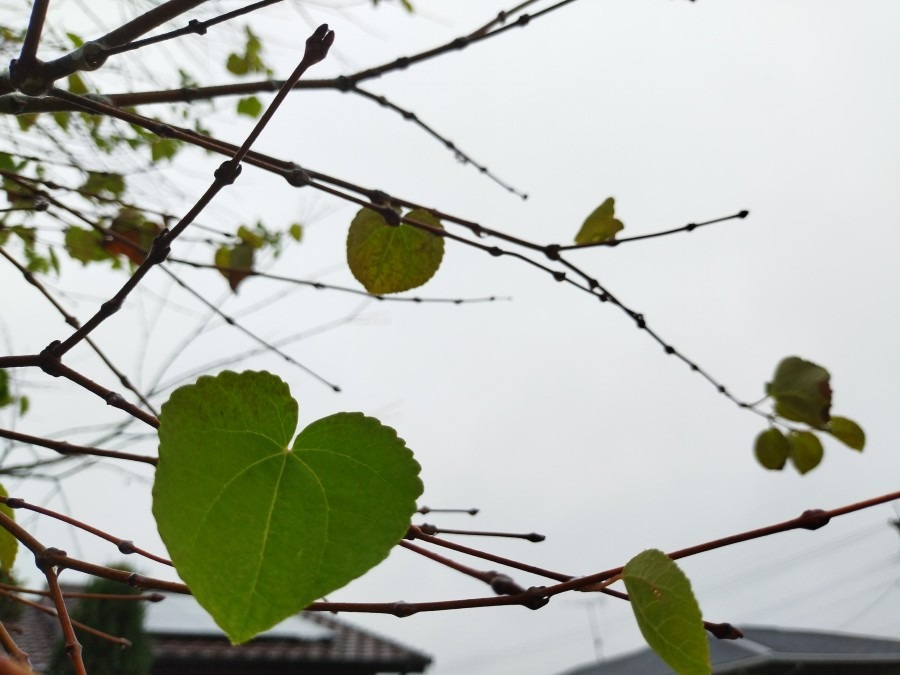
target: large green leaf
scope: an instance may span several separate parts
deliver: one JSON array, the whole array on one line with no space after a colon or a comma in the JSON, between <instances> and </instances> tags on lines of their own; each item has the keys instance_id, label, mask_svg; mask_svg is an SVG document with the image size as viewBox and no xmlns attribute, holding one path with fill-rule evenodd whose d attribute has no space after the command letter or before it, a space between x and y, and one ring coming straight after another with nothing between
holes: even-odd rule
<instances>
[{"instance_id":1,"label":"large green leaf","mask_svg":"<svg viewBox=\"0 0 900 675\"><path fill-rule=\"evenodd\" d=\"M662 551L651 549L639 554L626 564L622 574L639 628L648 644L673 670L682 675L698 675L710 673L711 669L708 643L699 606L692 591L690 582L677 565Z\"/></svg>"},{"instance_id":2,"label":"large green leaf","mask_svg":"<svg viewBox=\"0 0 900 675\"><path fill-rule=\"evenodd\" d=\"M0 527L0 570L7 573L11 571L15 560L18 548L18 540L11 533ZM15 519L14 510L5 504L0 504L0 511L13 520ZM8 494L4 486L0 485L0 496L6 498Z\"/></svg>"},{"instance_id":3,"label":"large green leaf","mask_svg":"<svg viewBox=\"0 0 900 675\"><path fill-rule=\"evenodd\" d=\"M623 223L614 217L614 198L609 197L587 217L575 238L576 244L588 244L606 241L614 238L616 234L624 228Z\"/></svg>"},{"instance_id":4,"label":"large green leaf","mask_svg":"<svg viewBox=\"0 0 900 675\"><path fill-rule=\"evenodd\" d=\"M431 278L440 266L444 251L444 238L405 224L394 226L388 225L380 213L364 208L357 213L350 226L347 241L347 257L349 266L356 279L361 282L368 292L374 294L396 293L421 286ZM443 227L438 219L426 211L418 210L409 213L405 216L435 228Z\"/></svg>"},{"instance_id":5,"label":"large green leaf","mask_svg":"<svg viewBox=\"0 0 900 675\"><path fill-rule=\"evenodd\" d=\"M284 381L267 372L222 373L176 390L161 410L159 461L153 492L153 511L161 535L178 572L198 600L235 644L245 641L376 566L405 534L422 488L418 465L409 450L393 430L359 413L339 413L308 425L289 446L298 420L298 406Z\"/></svg>"},{"instance_id":6,"label":"large green leaf","mask_svg":"<svg viewBox=\"0 0 900 675\"><path fill-rule=\"evenodd\" d=\"M829 422L832 393L829 382L830 376L827 370L818 365L798 357L787 357L777 367L773 381L766 384L766 393L775 400L775 413L787 419L805 423L816 428L821 428Z\"/></svg>"}]
</instances>

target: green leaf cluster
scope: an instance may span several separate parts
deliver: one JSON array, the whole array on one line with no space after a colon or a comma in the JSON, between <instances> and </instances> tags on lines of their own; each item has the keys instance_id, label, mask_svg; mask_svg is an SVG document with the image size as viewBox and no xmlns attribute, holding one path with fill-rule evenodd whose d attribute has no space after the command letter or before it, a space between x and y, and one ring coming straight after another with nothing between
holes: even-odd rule
<instances>
[{"instance_id":1,"label":"green leaf cluster","mask_svg":"<svg viewBox=\"0 0 900 675\"><path fill-rule=\"evenodd\" d=\"M284 382L268 372L224 372L176 390L160 411L159 462L153 489L153 512L162 538L181 577L199 602L234 643L244 642L367 571L382 560L406 532L422 489L417 461L395 431L360 413L341 413L313 422L292 440L298 420L298 405Z\"/></svg>"},{"instance_id":2,"label":"green leaf cluster","mask_svg":"<svg viewBox=\"0 0 900 675\"><path fill-rule=\"evenodd\" d=\"M817 432L823 432L829 434L851 449L862 451L865 445L865 433L859 425L849 418L831 415L832 391L830 384L830 375L825 368L799 357L788 357L781 361L776 370L773 380L766 385L766 394L773 399L774 417L807 425L807 429L789 428L785 432L773 426L757 435L754 451L758 462L765 468L772 470L782 470L789 461L803 475L819 465L824 456L824 449Z\"/></svg>"},{"instance_id":3,"label":"green leaf cluster","mask_svg":"<svg viewBox=\"0 0 900 675\"><path fill-rule=\"evenodd\" d=\"M17 411L20 416L25 414L29 410L30 402L27 396L14 394L10 385L10 379L8 370L2 369L0 372L0 408L12 406L17 406Z\"/></svg>"},{"instance_id":4,"label":"green leaf cluster","mask_svg":"<svg viewBox=\"0 0 900 675\"><path fill-rule=\"evenodd\" d=\"M241 225L238 229L236 235L237 242L232 244L225 244L218 247L214 255L214 264L222 275L226 278L232 290L236 292L239 285L243 280L253 274L253 267L257 251L267 248L277 257L281 252L284 232L269 230L260 221L252 228ZM298 223L294 223L287 230L288 235L295 241L299 241L302 236L302 226Z\"/></svg>"},{"instance_id":5,"label":"green leaf cluster","mask_svg":"<svg viewBox=\"0 0 900 675\"><path fill-rule=\"evenodd\" d=\"M381 213L364 207L355 216L350 226L347 239L347 258L350 269L356 279L372 294L387 294L400 292L421 286L433 276L443 260L444 242L442 237L425 230L404 223L389 225ZM438 218L423 209L407 212L404 217L437 230L444 229Z\"/></svg>"},{"instance_id":6,"label":"green leaf cluster","mask_svg":"<svg viewBox=\"0 0 900 675\"><path fill-rule=\"evenodd\" d=\"M245 27L245 43L243 53L231 53L228 57L226 63L227 70L235 75L241 76L259 73L271 77L273 72L266 64L262 57L263 45L259 38L249 27Z\"/></svg>"}]
</instances>

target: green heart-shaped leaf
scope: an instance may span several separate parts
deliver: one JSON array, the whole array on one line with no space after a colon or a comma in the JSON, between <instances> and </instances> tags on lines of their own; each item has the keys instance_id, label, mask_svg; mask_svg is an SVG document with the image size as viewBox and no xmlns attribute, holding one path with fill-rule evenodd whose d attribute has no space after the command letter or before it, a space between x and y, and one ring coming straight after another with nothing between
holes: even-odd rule
<instances>
[{"instance_id":1,"label":"green heart-shaped leaf","mask_svg":"<svg viewBox=\"0 0 900 675\"><path fill-rule=\"evenodd\" d=\"M159 460L153 492L153 510L161 536L178 571L197 599L235 644L245 641L376 566L405 534L422 488L417 461L393 430L359 413L339 413L310 424L288 447L297 425L298 406L284 381L267 372L222 373L176 390L161 410Z\"/></svg>"},{"instance_id":2,"label":"green heart-shaped leaf","mask_svg":"<svg viewBox=\"0 0 900 675\"><path fill-rule=\"evenodd\" d=\"M690 582L678 566L662 551L651 549L639 554L626 564L621 575L627 589L638 625L649 646L676 672L685 675L704 675L711 672L709 649L700 609L691 588Z\"/></svg>"},{"instance_id":3,"label":"green heart-shaped leaf","mask_svg":"<svg viewBox=\"0 0 900 675\"><path fill-rule=\"evenodd\" d=\"M372 294L396 293L421 286L433 276L441 264L444 251L444 242L442 237L403 223L397 226L388 225L380 213L364 208L357 213L350 226L347 241L347 260L354 277ZM441 221L426 211L417 210L407 213L405 217L434 228L442 229Z\"/></svg>"}]
</instances>

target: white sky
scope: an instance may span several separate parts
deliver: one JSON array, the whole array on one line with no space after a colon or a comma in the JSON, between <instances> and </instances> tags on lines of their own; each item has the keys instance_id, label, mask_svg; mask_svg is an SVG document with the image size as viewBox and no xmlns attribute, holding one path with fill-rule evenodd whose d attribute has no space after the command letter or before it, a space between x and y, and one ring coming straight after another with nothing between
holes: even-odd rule
<instances>
[{"instance_id":1,"label":"white sky","mask_svg":"<svg viewBox=\"0 0 900 675\"><path fill-rule=\"evenodd\" d=\"M764 472L752 459L752 440L765 426L759 417L738 409L634 327L623 314L525 265L448 243L444 265L432 282L413 293L426 297L511 296L511 302L456 306L370 303L355 322L291 346L291 355L345 388L339 396L273 356L256 357L239 368L270 369L289 381L301 407L301 424L340 410L361 410L396 428L423 464L424 505L481 508L481 515L417 518L443 526L544 533L544 544L485 540L485 550L577 575L620 565L646 547L670 550L794 517L807 508L830 508L898 489L900 396L898 218L900 211L900 5L889 0L765 1L583 0L506 35L366 84L412 111L531 198L524 203L507 194L392 112L335 92L302 93L288 100L256 149L540 242L570 242L586 215L612 194L629 236L750 210L751 217L681 235L572 256L668 340L746 400L758 399L780 358L796 354L829 368L835 393L833 412L859 420L870 440L862 456L827 440L824 464L808 475ZM889 505L839 519L821 531L779 535L684 561L708 620L827 629L900 636L900 541L887 522L896 512ZM537 612L515 607L397 618L378 616L344 617L434 655L434 675L556 673L595 658L593 620L601 655L611 656L642 644L626 604L611 598L567 594ZM310 23L291 6L268 9L253 21L280 76L290 73L311 25L326 20L338 34L334 51L313 76L336 75L442 43L476 28L506 6L501 2L417 0L413 18L396 8L306 9ZM346 228L356 210L249 168L202 220L227 229L262 218L272 226L303 220L306 239L272 264L271 272L355 285L342 260ZM145 383L206 312L157 273L121 315L97 331L97 339L136 380ZM59 508L158 551L145 484L103 469L87 473L58 496L36 482L12 485L11 493ZM384 565L330 597L335 600L433 600L490 595L479 583L398 550ZM36 405L17 428L38 435L120 419L119 415L63 383L28 372ZM11 353L31 353L68 332L15 273L2 267L4 339ZM361 304L354 296L298 290L243 320L270 340L346 316ZM233 315L282 290L276 282L249 279L235 299L214 272L176 271ZM170 375L253 345L216 322L193 345L180 350ZM113 272L68 266L64 284L85 319L122 279ZM142 196L182 212L203 187L213 163L199 156L167 171L186 198L150 186ZM29 520L46 543L101 562L119 557L112 549L43 521ZM234 35L214 32L193 40L198 80L222 82L221 55ZM222 138L239 142L251 127L224 102L206 120ZM69 362L116 386L82 348ZM206 261L204 249L181 244L175 254ZM86 433L62 436L74 441L96 438ZM513 572L525 586L541 582ZM162 313L156 293L172 304Z\"/></svg>"}]
</instances>

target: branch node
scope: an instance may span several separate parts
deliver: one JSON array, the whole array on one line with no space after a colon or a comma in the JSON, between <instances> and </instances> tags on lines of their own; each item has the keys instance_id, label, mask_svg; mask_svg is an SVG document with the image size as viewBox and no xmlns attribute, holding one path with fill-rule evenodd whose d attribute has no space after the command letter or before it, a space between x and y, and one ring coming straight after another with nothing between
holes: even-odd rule
<instances>
[{"instance_id":1,"label":"branch node","mask_svg":"<svg viewBox=\"0 0 900 675\"><path fill-rule=\"evenodd\" d=\"M295 187L303 187L309 185L311 182L311 177L309 173L300 167L296 167L284 174L285 180L291 185Z\"/></svg>"},{"instance_id":2,"label":"branch node","mask_svg":"<svg viewBox=\"0 0 900 675\"><path fill-rule=\"evenodd\" d=\"M338 90L345 93L354 90L356 87L356 81L347 76L341 75L336 78L336 82Z\"/></svg>"},{"instance_id":3,"label":"branch node","mask_svg":"<svg viewBox=\"0 0 900 675\"><path fill-rule=\"evenodd\" d=\"M503 255L503 251L498 247L497 246L493 246L488 249L488 253L492 256L497 257L499 257Z\"/></svg>"},{"instance_id":4,"label":"branch node","mask_svg":"<svg viewBox=\"0 0 900 675\"><path fill-rule=\"evenodd\" d=\"M6 499L5 504L10 508L14 509L23 507L26 503L23 498L18 498L12 497Z\"/></svg>"},{"instance_id":5,"label":"branch node","mask_svg":"<svg viewBox=\"0 0 900 675\"><path fill-rule=\"evenodd\" d=\"M204 35L208 32L206 26L196 19L191 19L188 23L188 28L193 32L199 35Z\"/></svg>"},{"instance_id":6,"label":"branch node","mask_svg":"<svg viewBox=\"0 0 900 675\"><path fill-rule=\"evenodd\" d=\"M494 574L490 581L490 585L493 591L498 595L513 595L525 592L519 585L514 582L512 578L504 574L494 573Z\"/></svg>"},{"instance_id":7,"label":"branch node","mask_svg":"<svg viewBox=\"0 0 900 675\"><path fill-rule=\"evenodd\" d=\"M214 173L214 177L217 182L223 185L232 185L241 173L242 167L240 163L236 163L232 160L227 160L218 167Z\"/></svg>"},{"instance_id":8,"label":"branch node","mask_svg":"<svg viewBox=\"0 0 900 675\"><path fill-rule=\"evenodd\" d=\"M54 566L54 559L58 557L67 557L66 551L53 547L47 547L36 553L35 554L35 565L41 572L45 573Z\"/></svg>"},{"instance_id":9,"label":"branch node","mask_svg":"<svg viewBox=\"0 0 900 675\"><path fill-rule=\"evenodd\" d=\"M800 525L803 529L814 530L818 529L826 525L830 522L830 516L824 511L820 509L811 509L803 512L799 519L801 521Z\"/></svg>"},{"instance_id":10,"label":"branch node","mask_svg":"<svg viewBox=\"0 0 900 675\"><path fill-rule=\"evenodd\" d=\"M749 211L747 210L742 210L737 214L739 219L740 218L742 219L745 218L749 215Z\"/></svg>"},{"instance_id":11,"label":"branch node","mask_svg":"<svg viewBox=\"0 0 900 675\"><path fill-rule=\"evenodd\" d=\"M552 274L553 278L558 282L562 282L566 280L566 275L564 272L560 271L553 271Z\"/></svg>"},{"instance_id":12,"label":"branch node","mask_svg":"<svg viewBox=\"0 0 900 675\"><path fill-rule=\"evenodd\" d=\"M414 614L419 611L404 601L399 601L392 604L391 613L399 618L404 618Z\"/></svg>"},{"instance_id":13,"label":"branch node","mask_svg":"<svg viewBox=\"0 0 900 675\"><path fill-rule=\"evenodd\" d=\"M705 629L718 639L726 639L731 640L740 639L744 637L742 632L736 627L729 623L718 623L704 622Z\"/></svg>"},{"instance_id":14,"label":"branch node","mask_svg":"<svg viewBox=\"0 0 900 675\"><path fill-rule=\"evenodd\" d=\"M335 32L329 29L327 24L321 24L306 41L306 49L302 60L310 65L323 61L326 56L335 39Z\"/></svg>"},{"instance_id":15,"label":"branch node","mask_svg":"<svg viewBox=\"0 0 900 675\"><path fill-rule=\"evenodd\" d=\"M549 603L549 597L543 596L536 596L532 597L529 597L522 601L522 605L530 609L535 610L542 608ZM545 587L541 586L539 587L532 587L528 589L529 592L541 590L545 590Z\"/></svg>"},{"instance_id":16,"label":"branch node","mask_svg":"<svg viewBox=\"0 0 900 675\"><path fill-rule=\"evenodd\" d=\"M147 255L147 259L149 260L151 265L160 264L166 260L171 250L168 244L168 230L164 229L161 233L154 237L150 250Z\"/></svg>"},{"instance_id":17,"label":"branch node","mask_svg":"<svg viewBox=\"0 0 900 675\"><path fill-rule=\"evenodd\" d=\"M8 67L10 82L19 92L28 96L42 96L49 92L54 83L42 75L40 66L44 65L37 59L31 59L24 61L20 59L12 59Z\"/></svg>"},{"instance_id":18,"label":"branch node","mask_svg":"<svg viewBox=\"0 0 900 675\"><path fill-rule=\"evenodd\" d=\"M394 227L397 227L401 225L401 219L399 213L398 213L389 207L382 207L377 209L384 219L387 225Z\"/></svg>"},{"instance_id":19,"label":"branch node","mask_svg":"<svg viewBox=\"0 0 900 675\"><path fill-rule=\"evenodd\" d=\"M125 399L117 392L110 392L104 399L107 405L119 408L126 403Z\"/></svg>"},{"instance_id":20,"label":"branch node","mask_svg":"<svg viewBox=\"0 0 900 675\"><path fill-rule=\"evenodd\" d=\"M560 256L560 246L557 244L552 244L545 247L543 252L548 259L555 261L559 260Z\"/></svg>"},{"instance_id":21,"label":"branch node","mask_svg":"<svg viewBox=\"0 0 900 675\"><path fill-rule=\"evenodd\" d=\"M57 351L61 344L60 340L54 340L40 352L41 361L40 366L43 372L54 377L59 377L58 367L60 360Z\"/></svg>"},{"instance_id":22,"label":"branch node","mask_svg":"<svg viewBox=\"0 0 900 675\"><path fill-rule=\"evenodd\" d=\"M459 37L452 41L451 47L455 49L462 49L468 46L470 41L467 37Z\"/></svg>"},{"instance_id":23,"label":"branch node","mask_svg":"<svg viewBox=\"0 0 900 675\"><path fill-rule=\"evenodd\" d=\"M367 196L374 205L381 206L389 206L393 199L384 191L378 189L368 190Z\"/></svg>"},{"instance_id":24,"label":"branch node","mask_svg":"<svg viewBox=\"0 0 900 675\"><path fill-rule=\"evenodd\" d=\"M101 44L91 41L84 44L75 58L81 64L81 69L91 71L96 70L104 65L108 57L107 51Z\"/></svg>"},{"instance_id":25,"label":"branch node","mask_svg":"<svg viewBox=\"0 0 900 675\"><path fill-rule=\"evenodd\" d=\"M133 541L127 540L121 540L118 545L118 550L125 555L132 554L136 552L136 548Z\"/></svg>"}]
</instances>

